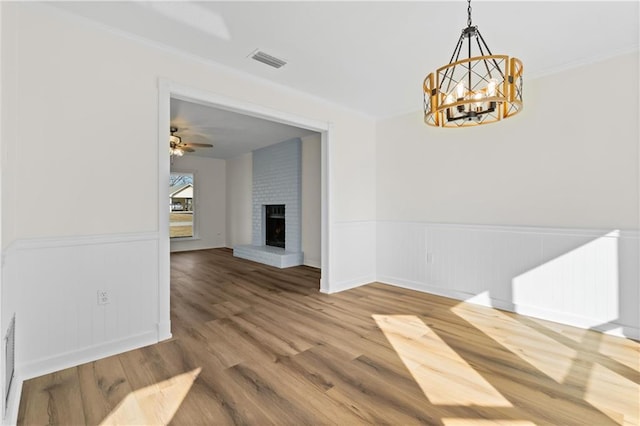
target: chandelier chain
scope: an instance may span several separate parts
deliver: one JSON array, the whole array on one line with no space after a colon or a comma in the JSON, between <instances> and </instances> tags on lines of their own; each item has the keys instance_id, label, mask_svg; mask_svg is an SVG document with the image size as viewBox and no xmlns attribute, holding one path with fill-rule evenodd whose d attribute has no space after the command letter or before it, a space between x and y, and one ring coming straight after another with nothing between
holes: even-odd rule
<instances>
[{"instance_id":1,"label":"chandelier chain","mask_svg":"<svg viewBox=\"0 0 640 426\"><path fill-rule=\"evenodd\" d=\"M472 22L471 13L472 9L470 4L471 2L471 0L468 0L468 6L467 11L468 13L467 26L470 27L472 26Z\"/></svg>"}]
</instances>

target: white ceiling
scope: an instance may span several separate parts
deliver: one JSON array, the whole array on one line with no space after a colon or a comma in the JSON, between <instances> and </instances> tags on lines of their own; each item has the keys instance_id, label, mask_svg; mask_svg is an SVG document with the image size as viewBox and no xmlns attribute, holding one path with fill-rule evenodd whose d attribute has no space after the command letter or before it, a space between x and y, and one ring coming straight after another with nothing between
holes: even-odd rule
<instances>
[{"instance_id":1,"label":"white ceiling","mask_svg":"<svg viewBox=\"0 0 640 426\"><path fill-rule=\"evenodd\" d=\"M425 75L448 62L461 31L466 25L466 2L462 0L443 1L355 1L216 2L156 1L95 2L89 1L47 3L160 45L230 67L361 112L373 118L382 118L422 109L422 81ZM639 50L639 1L489 1L473 0L473 24L478 26L493 53L517 56L524 62L526 103L526 80L619 54ZM236 147L231 143L249 143L249 128L262 136L290 135L291 128L277 124L269 130L257 131L264 124L250 117L209 114L200 107L177 103L172 110L172 119L177 127L192 127L194 143L199 136L216 145L211 155L232 156ZM288 61L282 69L275 69L247 58L257 48ZM232 126L247 130L245 135L224 136L232 133Z\"/></svg>"},{"instance_id":2,"label":"white ceiling","mask_svg":"<svg viewBox=\"0 0 640 426\"><path fill-rule=\"evenodd\" d=\"M237 113L178 99L171 99L171 125L178 128L176 135L181 137L184 142L191 143L208 143L213 144L214 148L196 148L196 152L186 154L213 158L228 159L267 146L284 141L305 136L315 132L295 127Z\"/></svg>"}]
</instances>

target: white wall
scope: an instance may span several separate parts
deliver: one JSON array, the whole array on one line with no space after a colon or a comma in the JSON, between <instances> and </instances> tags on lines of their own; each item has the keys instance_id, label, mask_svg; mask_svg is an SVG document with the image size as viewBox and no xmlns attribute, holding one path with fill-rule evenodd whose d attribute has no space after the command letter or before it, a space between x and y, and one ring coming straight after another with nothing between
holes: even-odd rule
<instances>
[{"instance_id":1,"label":"white wall","mask_svg":"<svg viewBox=\"0 0 640 426\"><path fill-rule=\"evenodd\" d=\"M422 111L381 121L377 124L377 219L458 223L593 228L637 228L639 203L638 160L638 53L622 56L535 80L525 82L525 108L520 114L501 123L465 129L438 129L422 124ZM605 94L593 93L594 82L602 82L604 78L621 84L607 84Z\"/></svg>"},{"instance_id":2,"label":"white wall","mask_svg":"<svg viewBox=\"0 0 640 426\"><path fill-rule=\"evenodd\" d=\"M197 234L195 240L171 240L171 252L224 247L226 239L226 217L227 213L226 202L226 160L185 155L186 156L174 158L174 162L171 167L171 171L194 173L195 201L195 226Z\"/></svg>"},{"instance_id":3,"label":"white wall","mask_svg":"<svg viewBox=\"0 0 640 426\"><path fill-rule=\"evenodd\" d=\"M108 284L113 297L145 312L158 306L158 279L145 280L134 294L127 283L112 274L113 263L97 261L101 254L108 253L112 237L121 242L132 236L145 240L151 233L159 243L158 155L158 86L159 78L232 99L316 121L331 124L329 181L330 224L375 220L375 125L369 117L296 91L130 38L40 3L2 3L2 46L3 128L2 149L6 155L2 172L2 247L12 252L29 240L54 252L67 241L86 237L95 242L96 261L87 264L86 276L100 279L76 282L77 259L72 256L53 256L59 262L42 281L35 280L25 287L22 268L33 268L39 258L35 251L26 251L19 256L9 253L6 266L14 272L3 283L3 318L17 312L17 363L27 371L52 371L78 359L76 355L96 347L106 355L110 348L147 344L147 340L132 341L130 337L156 335L164 326L133 315L123 333L109 336L93 333L90 340L67 339L43 351L32 351L29 346L48 339L48 328L37 325L60 316L57 326L71 330L92 321L97 289ZM158 244L148 244L142 254L153 263L119 262L123 276L148 276L159 264ZM355 279L336 266L324 278L327 292ZM136 209L116 209L122 190L133 184L138 188ZM40 287L68 295L52 304L31 304ZM116 309L104 309L102 321L107 329L118 325L123 313ZM329 251L341 243L338 234L329 241ZM346 256L328 260L337 264L350 261ZM67 184L73 184L74 191L60 191ZM353 164L359 164L357 175L352 173ZM77 316L63 315L77 308ZM34 320L20 322L25 316Z\"/></svg>"},{"instance_id":4,"label":"white wall","mask_svg":"<svg viewBox=\"0 0 640 426\"><path fill-rule=\"evenodd\" d=\"M304 264L313 267L320 268L321 262L321 150L321 139L320 134L314 134L302 138L302 250L304 254Z\"/></svg>"},{"instance_id":5,"label":"white wall","mask_svg":"<svg viewBox=\"0 0 640 426\"><path fill-rule=\"evenodd\" d=\"M3 284L2 276L3 270L2 262L0 262L0 336L5 336L5 324L9 324L10 318L5 316L5 310L3 306L5 299L2 292ZM0 345L0 383L4 384L6 375L5 343ZM0 99L2 99L4 84L4 74L2 65L4 58L4 54L0 53ZM5 111L0 102L0 141L4 140L5 136L3 124L5 120L4 115ZM3 30L2 17L4 4L0 3L0 52L4 52L3 45L4 37L2 37ZM0 142L0 188L2 188L2 171L4 167L4 151L3 146ZM5 399L3 396L0 400L0 412L2 415L0 418L4 418L5 408ZM2 222L2 198L0 195L0 225ZM2 247L0 244L0 260L3 256ZM2 226L0 226L0 242L2 238ZM0 189L0 194L3 192Z\"/></svg>"},{"instance_id":6,"label":"white wall","mask_svg":"<svg viewBox=\"0 0 640 426\"><path fill-rule=\"evenodd\" d=\"M639 275L638 230L640 218L639 158L638 53L628 54L526 82L524 112L501 123L467 129L436 129L422 124L422 112L387 119L377 123L377 280L486 304L583 327L590 327L638 338ZM605 79L625 83L606 86L604 98L589 88Z\"/></svg>"},{"instance_id":7,"label":"white wall","mask_svg":"<svg viewBox=\"0 0 640 426\"><path fill-rule=\"evenodd\" d=\"M158 229L156 191L141 192L137 212L114 214L111 208L120 188L133 181L146 189L157 183L157 86L159 77L243 101L333 124L331 159L333 220L357 220L374 218L374 152L370 148L374 143L374 121L360 114L279 86L165 50L157 49L103 29L94 24L42 4L10 4L4 16L7 36L12 38L7 55L12 59L5 64L11 89L4 99L15 111L9 125L20 130L8 148L13 161L6 173L10 178L21 180L20 190L7 194L7 208L5 245L18 238L65 235L88 235L122 232L152 231ZM72 217L48 206L75 205L78 213ZM61 182L76 182L76 191L57 191ZM351 174L352 162L357 158L362 164L356 177ZM77 192L84 193L80 204L74 196ZM58 150L60 143L70 149ZM126 144L126 156L120 148Z\"/></svg>"},{"instance_id":8,"label":"white wall","mask_svg":"<svg viewBox=\"0 0 640 426\"><path fill-rule=\"evenodd\" d=\"M232 248L237 245L244 245L251 244L252 234L252 153L248 153L226 161L227 179L226 195L227 199L227 239L226 246Z\"/></svg>"}]
</instances>

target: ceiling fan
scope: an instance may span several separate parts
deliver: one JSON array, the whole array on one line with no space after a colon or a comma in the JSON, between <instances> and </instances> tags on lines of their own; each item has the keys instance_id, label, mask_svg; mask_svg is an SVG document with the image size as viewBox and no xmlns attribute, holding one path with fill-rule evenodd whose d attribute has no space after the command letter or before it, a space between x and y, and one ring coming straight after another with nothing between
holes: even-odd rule
<instances>
[{"instance_id":1,"label":"ceiling fan","mask_svg":"<svg viewBox=\"0 0 640 426\"><path fill-rule=\"evenodd\" d=\"M173 134L179 130L175 127L170 127L170 132L171 134L169 139L170 145L169 151L171 156L180 156L184 155L184 152L195 152L195 148L211 148L214 146L211 144L195 143L191 143L183 142L181 137Z\"/></svg>"}]
</instances>

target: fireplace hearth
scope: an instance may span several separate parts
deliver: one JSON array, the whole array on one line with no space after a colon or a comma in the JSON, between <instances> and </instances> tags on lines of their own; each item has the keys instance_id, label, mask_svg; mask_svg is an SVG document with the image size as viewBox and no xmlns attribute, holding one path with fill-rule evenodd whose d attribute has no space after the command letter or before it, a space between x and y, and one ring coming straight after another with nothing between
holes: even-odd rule
<instances>
[{"instance_id":1,"label":"fireplace hearth","mask_svg":"<svg viewBox=\"0 0 640 426\"><path fill-rule=\"evenodd\" d=\"M265 245L274 247L285 248L285 205L265 205Z\"/></svg>"}]
</instances>

